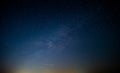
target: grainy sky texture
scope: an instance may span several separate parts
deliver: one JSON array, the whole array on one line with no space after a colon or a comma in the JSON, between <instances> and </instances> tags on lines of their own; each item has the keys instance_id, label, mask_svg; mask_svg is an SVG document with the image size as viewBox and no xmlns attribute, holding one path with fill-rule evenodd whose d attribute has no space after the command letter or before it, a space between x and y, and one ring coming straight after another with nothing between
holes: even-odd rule
<instances>
[{"instance_id":1,"label":"grainy sky texture","mask_svg":"<svg viewBox=\"0 0 120 73\"><path fill-rule=\"evenodd\" d=\"M119 24L117 20L118 20L117 14L119 7L106 1L100 0L85 0L75 1L77 0L71 1L55 1L51 0L45 1L38 1L34 0L34 1L29 0L31 1L24 0L26 1L21 1L17 0L19 1L12 1L10 2L8 1L3 5L1 13L2 19L1 24L1 32L2 34L1 39L2 49L1 58L6 61L10 64L14 64L19 66L28 66L51 65L59 65L63 66L70 65L78 65L97 62L112 62L116 60L116 51L119 46L118 45L118 24Z\"/></svg>"}]
</instances>

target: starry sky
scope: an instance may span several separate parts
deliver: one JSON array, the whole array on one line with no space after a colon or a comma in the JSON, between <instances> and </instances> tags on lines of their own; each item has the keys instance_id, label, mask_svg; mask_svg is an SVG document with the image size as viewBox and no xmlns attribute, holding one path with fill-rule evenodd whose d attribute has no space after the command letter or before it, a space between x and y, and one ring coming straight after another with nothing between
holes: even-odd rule
<instances>
[{"instance_id":1,"label":"starry sky","mask_svg":"<svg viewBox=\"0 0 120 73\"><path fill-rule=\"evenodd\" d=\"M23 0L14 1L14 0L10 2L8 1L4 2L2 6L1 13L2 18L0 22L2 24L0 28L1 28L1 34L2 36L0 37L1 43L1 60L5 60L8 63L12 65L29 66L52 65L59 65L63 66L72 65L78 65L91 63L100 62L100 63L107 62L113 62L115 61L117 56L116 55L117 49L119 48L118 41L119 41L118 36L119 35L118 30L118 23L119 25L118 18L118 6L116 6L110 2L108 4L107 0L85 0L75 1L77 0L71 1L57 1L53 0L43 1L29 0L21 1Z\"/></svg>"}]
</instances>

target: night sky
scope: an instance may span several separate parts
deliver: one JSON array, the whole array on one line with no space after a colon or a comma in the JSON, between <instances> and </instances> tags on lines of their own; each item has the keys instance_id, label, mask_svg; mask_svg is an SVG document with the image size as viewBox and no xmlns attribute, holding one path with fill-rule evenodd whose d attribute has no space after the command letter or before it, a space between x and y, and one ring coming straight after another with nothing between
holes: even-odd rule
<instances>
[{"instance_id":1,"label":"night sky","mask_svg":"<svg viewBox=\"0 0 120 73\"><path fill-rule=\"evenodd\" d=\"M1 47L0 51L1 51L0 55L1 61L5 62L13 66L29 66L27 67L34 66L48 65L63 66L75 65L79 66L84 64L99 63L99 64L104 63L116 63L116 62L118 58L117 56L119 47L119 27L118 27L120 14L119 13L119 5L115 0L111 1L103 0L70 0L69 1L65 0L61 1L49 0L44 1L28 0L15 0L17 1L12 0L10 1L6 0L2 2L1 3L1 10L0 14L1 18L0 25L1 34L0 38L1 42Z\"/></svg>"}]
</instances>

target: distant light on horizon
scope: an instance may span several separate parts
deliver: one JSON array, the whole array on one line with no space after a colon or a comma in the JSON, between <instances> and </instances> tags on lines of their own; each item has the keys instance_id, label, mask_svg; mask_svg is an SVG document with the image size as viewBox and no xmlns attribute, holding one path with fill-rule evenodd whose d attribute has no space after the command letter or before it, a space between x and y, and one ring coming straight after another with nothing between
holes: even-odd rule
<instances>
[{"instance_id":1,"label":"distant light on horizon","mask_svg":"<svg viewBox=\"0 0 120 73\"><path fill-rule=\"evenodd\" d=\"M14 72L17 73L84 73L81 69L75 68L53 68L49 67L51 68L48 67L47 68L39 69L19 69Z\"/></svg>"}]
</instances>

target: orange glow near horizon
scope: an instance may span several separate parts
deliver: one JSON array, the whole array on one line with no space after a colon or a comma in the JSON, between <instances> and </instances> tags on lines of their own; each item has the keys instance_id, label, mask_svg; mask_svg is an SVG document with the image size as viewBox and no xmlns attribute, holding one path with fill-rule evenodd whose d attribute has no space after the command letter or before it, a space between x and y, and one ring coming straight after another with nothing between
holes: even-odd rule
<instances>
[{"instance_id":1,"label":"orange glow near horizon","mask_svg":"<svg viewBox=\"0 0 120 73\"><path fill-rule=\"evenodd\" d=\"M68 69L62 69L50 68L46 68L44 69L40 69L36 70L32 69L28 70L30 69L26 70L28 69L22 69L24 70L20 69L22 70L17 70L13 73L80 73L82 72L78 69L66 68Z\"/></svg>"}]
</instances>

